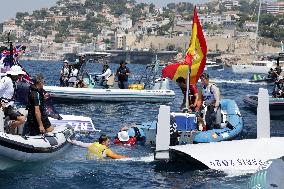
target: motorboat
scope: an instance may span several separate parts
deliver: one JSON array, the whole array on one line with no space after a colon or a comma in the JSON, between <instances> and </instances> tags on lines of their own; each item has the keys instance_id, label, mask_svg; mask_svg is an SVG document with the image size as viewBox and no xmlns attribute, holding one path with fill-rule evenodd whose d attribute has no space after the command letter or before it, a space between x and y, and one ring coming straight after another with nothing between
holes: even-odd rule
<instances>
[{"instance_id":1,"label":"motorboat","mask_svg":"<svg viewBox=\"0 0 284 189\"><path fill-rule=\"evenodd\" d=\"M146 102L160 102L164 103L171 102L175 97L175 92L170 89L169 80L168 78L161 78L158 73L160 63L157 59L152 65L146 66L146 69L139 79L132 84L130 84L128 89L123 89L115 88L114 77L112 75L113 81L109 86L109 88L105 88L99 84L99 82L96 78L96 76L90 73L87 73L81 70L79 72L83 73L82 75L84 83L89 87L86 88L65 87L53 86L44 86L44 90L46 90L51 96L51 97L57 101L70 101L74 102L91 101L119 102L127 101Z\"/></svg>"},{"instance_id":2,"label":"motorboat","mask_svg":"<svg viewBox=\"0 0 284 189\"><path fill-rule=\"evenodd\" d=\"M269 98L269 103L270 115L274 117L279 117L284 116L284 98L275 98L271 96ZM254 110L256 110L258 105L258 96L256 95L246 95L243 100L243 101L245 104L246 105Z\"/></svg>"},{"instance_id":3,"label":"motorboat","mask_svg":"<svg viewBox=\"0 0 284 189\"><path fill-rule=\"evenodd\" d=\"M272 61L264 60L262 61L254 61L250 64L240 64L232 65L232 71L235 73L241 74L250 73L266 74L271 70L269 69L274 68L274 62Z\"/></svg>"},{"instance_id":4,"label":"motorboat","mask_svg":"<svg viewBox=\"0 0 284 189\"><path fill-rule=\"evenodd\" d=\"M224 65L222 63L218 63L215 61L210 60L206 60L205 70L209 70L207 71L212 70L223 71L224 69Z\"/></svg>"},{"instance_id":5,"label":"motorboat","mask_svg":"<svg viewBox=\"0 0 284 189\"><path fill-rule=\"evenodd\" d=\"M5 120L1 119L0 124L0 170L4 170L24 163L31 162L40 162L51 158L61 153L69 146L67 141L74 133L73 129L65 125L56 126L53 131L39 136L22 136L20 132L18 135L14 135L6 133L4 127L4 121ZM0 114L3 118L4 116L3 111L1 109Z\"/></svg>"},{"instance_id":6,"label":"motorboat","mask_svg":"<svg viewBox=\"0 0 284 189\"><path fill-rule=\"evenodd\" d=\"M150 89L144 89L140 90L134 89L114 89L110 88L108 89L86 88L63 87L55 86L44 86L44 89L50 94L53 99L63 101L75 101L79 102L86 101L97 101L114 102L131 101L142 102L140 101L147 102L171 102L175 98L175 94L173 90L168 89L166 86L169 86L169 80L166 78L162 79L157 79L154 86Z\"/></svg>"},{"instance_id":7,"label":"motorboat","mask_svg":"<svg viewBox=\"0 0 284 189\"><path fill-rule=\"evenodd\" d=\"M227 99L223 99L221 102L221 108L222 118L221 129L217 129L202 131L198 131L198 125L197 118L195 113L188 113L172 112L170 116L171 116L171 144L177 144L200 143L217 142L234 139L240 135L242 131L244 123L241 114L237 105L234 100ZM146 138L146 144L150 144L154 145L156 140L156 136L158 121L151 122L146 122L136 126L140 128L144 131Z\"/></svg>"},{"instance_id":8,"label":"motorboat","mask_svg":"<svg viewBox=\"0 0 284 189\"><path fill-rule=\"evenodd\" d=\"M194 144L177 145L171 146L170 143L170 107L163 105L161 105L158 119L156 141L155 160L159 161L174 162L182 162L184 166L190 166L199 169L210 169L227 172L228 173L249 173L257 171L261 165L265 165L268 160L280 158L284 155L284 150L282 146L284 145L284 137L270 137L270 131L269 104L269 98L267 89L260 88L258 96L263 101L259 101L257 117L257 139L247 139L217 142Z\"/></svg>"},{"instance_id":9,"label":"motorboat","mask_svg":"<svg viewBox=\"0 0 284 189\"><path fill-rule=\"evenodd\" d=\"M263 83L261 82L269 83L273 83L275 82L277 78L271 77L270 75L266 76L261 74L253 74L252 78L251 78L250 82L257 83Z\"/></svg>"}]
</instances>

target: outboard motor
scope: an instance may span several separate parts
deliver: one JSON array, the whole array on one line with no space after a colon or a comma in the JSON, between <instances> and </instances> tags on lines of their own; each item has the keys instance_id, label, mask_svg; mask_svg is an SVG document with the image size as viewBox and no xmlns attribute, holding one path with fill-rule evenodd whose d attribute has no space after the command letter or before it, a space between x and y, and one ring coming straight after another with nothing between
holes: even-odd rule
<instances>
[{"instance_id":1,"label":"outboard motor","mask_svg":"<svg viewBox=\"0 0 284 189\"><path fill-rule=\"evenodd\" d=\"M154 85L152 88L152 90L165 90L170 89L169 83L169 79L167 78L159 78L155 80Z\"/></svg>"}]
</instances>

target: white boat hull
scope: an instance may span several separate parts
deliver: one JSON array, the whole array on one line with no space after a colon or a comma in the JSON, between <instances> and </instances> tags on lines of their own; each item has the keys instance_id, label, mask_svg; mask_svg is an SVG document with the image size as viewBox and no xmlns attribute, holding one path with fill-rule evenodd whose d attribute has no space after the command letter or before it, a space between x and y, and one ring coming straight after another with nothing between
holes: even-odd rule
<instances>
[{"instance_id":1,"label":"white boat hull","mask_svg":"<svg viewBox=\"0 0 284 189\"><path fill-rule=\"evenodd\" d=\"M228 171L256 171L260 165L264 165L266 161L272 159L276 159L284 156L284 137L273 137L273 138L251 139L240 140L234 141L225 141L220 143L194 144L183 145L175 146L170 146L170 153L177 154L176 152L180 152L179 156L182 154L199 163L203 167L217 170ZM174 156L169 155L174 159L175 154Z\"/></svg>"},{"instance_id":2,"label":"white boat hull","mask_svg":"<svg viewBox=\"0 0 284 189\"><path fill-rule=\"evenodd\" d=\"M241 74L250 73L267 74L272 66L262 66L246 65L232 65L232 71L235 73Z\"/></svg>"},{"instance_id":3,"label":"white boat hull","mask_svg":"<svg viewBox=\"0 0 284 189\"><path fill-rule=\"evenodd\" d=\"M44 89L55 99L64 101L69 100L75 100L81 103L81 100L88 101L108 101L112 102L131 101L156 102L171 102L175 97L174 91L165 89L161 90L144 90L122 89L103 89L81 88L66 87L50 86L45 86Z\"/></svg>"},{"instance_id":4,"label":"white boat hull","mask_svg":"<svg viewBox=\"0 0 284 189\"><path fill-rule=\"evenodd\" d=\"M0 132L0 171L17 165L22 163L29 162L37 162L46 160L59 154L63 152L69 145L67 141L68 138L73 135L73 130L64 126L60 126L55 128L53 132L38 136L27 136L13 135Z\"/></svg>"}]
</instances>

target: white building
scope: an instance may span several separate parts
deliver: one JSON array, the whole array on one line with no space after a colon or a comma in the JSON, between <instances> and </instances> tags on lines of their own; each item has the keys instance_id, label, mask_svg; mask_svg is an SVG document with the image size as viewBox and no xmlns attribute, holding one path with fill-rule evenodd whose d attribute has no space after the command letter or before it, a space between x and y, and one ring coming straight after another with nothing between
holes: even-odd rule
<instances>
[{"instance_id":1,"label":"white building","mask_svg":"<svg viewBox=\"0 0 284 189\"><path fill-rule=\"evenodd\" d=\"M267 4L267 13L276 14L283 14L284 12L284 2L277 2L273 3Z\"/></svg>"},{"instance_id":2,"label":"white building","mask_svg":"<svg viewBox=\"0 0 284 189\"><path fill-rule=\"evenodd\" d=\"M127 29L127 30L131 28L132 28L132 19L128 16L124 15L120 17L119 16L118 22L118 26L122 31L123 29L123 31Z\"/></svg>"}]
</instances>

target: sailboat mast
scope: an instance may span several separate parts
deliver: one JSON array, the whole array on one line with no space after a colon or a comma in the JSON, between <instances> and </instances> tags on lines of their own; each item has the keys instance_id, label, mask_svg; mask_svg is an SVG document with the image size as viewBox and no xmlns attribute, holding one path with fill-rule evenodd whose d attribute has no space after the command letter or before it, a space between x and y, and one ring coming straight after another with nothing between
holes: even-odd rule
<instances>
[{"instance_id":1,"label":"sailboat mast","mask_svg":"<svg viewBox=\"0 0 284 189\"><path fill-rule=\"evenodd\" d=\"M255 53L258 51L257 46L258 41L258 37L259 23L261 10L262 0L259 0L259 7L258 11L257 24L256 32L255 45Z\"/></svg>"}]
</instances>

